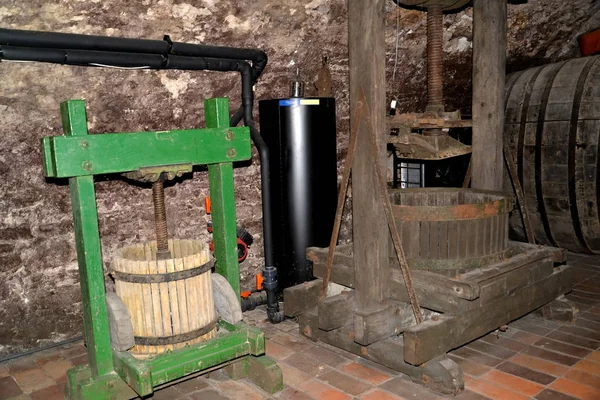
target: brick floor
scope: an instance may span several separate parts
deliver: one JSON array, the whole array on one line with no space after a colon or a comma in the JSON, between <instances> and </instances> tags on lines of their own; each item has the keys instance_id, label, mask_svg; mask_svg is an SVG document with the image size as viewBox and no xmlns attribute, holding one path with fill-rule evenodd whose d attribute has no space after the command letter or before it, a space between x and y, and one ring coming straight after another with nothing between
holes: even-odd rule
<instances>
[{"instance_id":1,"label":"brick floor","mask_svg":"<svg viewBox=\"0 0 600 400\"><path fill-rule=\"evenodd\" d=\"M571 254L569 264L574 266L576 284L572 293L567 295L581 310L574 324L560 324L531 314L509 324L506 332L494 332L449 353L449 357L461 366L465 377L465 391L457 396L454 400L519 400L524 399L547 400L600 400L600 257ZM284 390L274 395L267 394L247 379L232 381L220 370L158 390L152 398L158 400L226 400L245 399L312 400L327 399L399 400L403 399L438 400L449 398L423 388L405 376L341 350L325 344L304 339L298 332L297 324L290 320L278 325L268 324L264 310L258 309L244 314L245 322L263 329L267 338L267 354L276 359L282 370L284 378ZM0 400L50 400L61 399L65 382L65 373L68 368L87 363L86 349L81 342L67 346L49 350L0 364Z\"/></svg>"}]
</instances>

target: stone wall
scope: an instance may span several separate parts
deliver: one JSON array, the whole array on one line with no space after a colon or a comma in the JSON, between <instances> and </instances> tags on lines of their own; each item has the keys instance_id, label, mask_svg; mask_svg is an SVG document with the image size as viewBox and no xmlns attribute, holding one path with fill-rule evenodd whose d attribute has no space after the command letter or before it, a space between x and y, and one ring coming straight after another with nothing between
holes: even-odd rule
<instances>
[{"instance_id":1,"label":"stone wall","mask_svg":"<svg viewBox=\"0 0 600 400\"><path fill-rule=\"evenodd\" d=\"M0 69L3 78L0 93L0 125L3 139L0 145L0 349L0 354L12 353L72 337L81 333L80 299L68 186L43 180L39 144L41 137L61 134L59 102L80 97L87 101L90 133L177 129L203 127L203 98L230 96L232 109L240 105L239 77L235 73L134 71L1 62ZM255 89L257 100L286 96L292 75L299 67L310 96L323 53L329 56L338 115L338 161L344 160L348 135L347 16L345 0L243 0L197 0L187 3L176 0L143 0L138 2L65 0L60 2L6 0L0 4L0 27L156 39L168 33L174 41L261 48L268 53L270 62ZM575 36L600 25L597 0L530 0L529 4L510 6L509 69L514 70L579 55ZM387 4L387 99L398 98L402 110L418 110L425 102L425 15L416 11L399 11L391 1ZM153 239L152 191L117 180L99 181L96 186L105 266L119 246ZM472 12L468 10L446 17L446 84L447 106L469 112ZM192 178L166 187L169 230L173 237L208 240L202 199L207 195L206 172L199 171ZM242 287L250 288L262 261L261 213L257 154L251 166L235 169L238 221L256 237L250 256L241 266ZM342 233L344 240L351 238L348 215Z\"/></svg>"}]
</instances>

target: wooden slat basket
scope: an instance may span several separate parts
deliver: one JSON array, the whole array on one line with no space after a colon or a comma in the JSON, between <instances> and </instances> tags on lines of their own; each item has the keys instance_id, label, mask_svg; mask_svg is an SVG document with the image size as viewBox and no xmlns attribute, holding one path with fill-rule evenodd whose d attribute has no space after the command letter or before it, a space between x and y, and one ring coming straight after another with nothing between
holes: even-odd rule
<instances>
[{"instance_id":1,"label":"wooden slat basket","mask_svg":"<svg viewBox=\"0 0 600 400\"><path fill-rule=\"evenodd\" d=\"M211 277L212 262L208 245L202 242L193 240L168 240L172 258L157 261L156 252L156 241L126 247L118 251L114 259L113 270L116 286L116 292L123 301L131 316L136 344L130 351L134 356L141 358L162 353L213 338L216 333L217 316L214 304Z\"/></svg>"},{"instance_id":2,"label":"wooden slat basket","mask_svg":"<svg viewBox=\"0 0 600 400\"><path fill-rule=\"evenodd\" d=\"M503 193L479 190L450 188L416 188L389 191L397 228L400 235L405 254L410 268L444 273L454 275L499 261L508 255L508 215L513 207L513 198ZM390 246L390 255L394 256L394 247Z\"/></svg>"}]
</instances>

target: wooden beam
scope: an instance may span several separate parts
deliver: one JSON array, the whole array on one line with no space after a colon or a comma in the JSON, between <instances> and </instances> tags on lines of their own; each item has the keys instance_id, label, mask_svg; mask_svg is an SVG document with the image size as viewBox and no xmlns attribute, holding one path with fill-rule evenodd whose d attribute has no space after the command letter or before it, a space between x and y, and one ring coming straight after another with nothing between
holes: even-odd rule
<instances>
[{"instance_id":1,"label":"wooden beam","mask_svg":"<svg viewBox=\"0 0 600 400\"><path fill-rule=\"evenodd\" d=\"M357 129L357 146L352 169L353 223L355 281L356 292L355 297L357 312L378 309L384 295L383 284L387 278L388 260L388 229L382 202L376 197L377 189L370 152L371 146L369 127L363 118ZM385 27L384 22L385 0L348 0L349 23L349 67L350 99L350 119L354 120L354 113L364 112L360 102L365 102L370 112L369 117L377 136L376 141L381 153L381 165L385 165L385 98Z\"/></svg>"},{"instance_id":2,"label":"wooden beam","mask_svg":"<svg viewBox=\"0 0 600 400\"><path fill-rule=\"evenodd\" d=\"M556 267L553 274L542 281L526 287L515 293L497 300L470 312L454 316L443 315L413 327L406 329L404 333L404 341L405 345L404 358L407 363L414 365L418 365L443 354L452 349L456 348L477 338L552 301L570 290L572 286L572 269L567 266Z\"/></svg>"},{"instance_id":3,"label":"wooden beam","mask_svg":"<svg viewBox=\"0 0 600 400\"><path fill-rule=\"evenodd\" d=\"M308 310L317 306L319 298L320 290L322 286L322 279L317 279L312 281L303 283L284 289L283 293L285 302L284 303L284 315L288 317L295 317L302 314Z\"/></svg>"},{"instance_id":4,"label":"wooden beam","mask_svg":"<svg viewBox=\"0 0 600 400\"><path fill-rule=\"evenodd\" d=\"M354 295L354 291L346 291L334 296L328 297L319 301L318 306L319 329L328 331L330 330L339 328L352 322L355 308Z\"/></svg>"},{"instance_id":5,"label":"wooden beam","mask_svg":"<svg viewBox=\"0 0 600 400\"><path fill-rule=\"evenodd\" d=\"M355 342L355 333L352 329L352 325L329 331L325 331L318 328L318 319L317 310L314 309L299 317L299 327L302 334L313 341L320 340L328 344L355 354L409 376L413 382L424 386L430 389L444 394L455 395L461 392L464 388L464 379L461 368L450 359L444 356L429 361L419 366L410 365L404 361L404 344L401 337L397 336L376 342L368 346L362 346Z\"/></svg>"},{"instance_id":6,"label":"wooden beam","mask_svg":"<svg viewBox=\"0 0 600 400\"><path fill-rule=\"evenodd\" d=\"M507 22L507 0L475 0L473 15L473 99L472 104L473 122L472 163L472 188L494 190L501 191L503 186L503 139L504 119L504 102Z\"/></svg>"}]
</instances>

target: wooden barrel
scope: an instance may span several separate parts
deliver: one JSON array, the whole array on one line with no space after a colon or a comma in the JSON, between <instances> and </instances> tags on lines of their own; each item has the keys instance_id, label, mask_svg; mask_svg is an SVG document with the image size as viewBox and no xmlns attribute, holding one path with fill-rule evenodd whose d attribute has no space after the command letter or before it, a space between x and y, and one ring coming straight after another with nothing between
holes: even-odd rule
<instances>
[{"instance_id":1,"label":"wooden barrel","mask_svg":"<svg viewBox=\"0 0 600 400\"><path fill-rule=\"evenodd\" d=\"M391 190L390 195L396 224L407 260L410 268L442 272L453 275L500 260L508 254L508 214L512 208L512 197L498 192L467 189L445 188L415 188ZM390 256L395 257L394 247L390 244Z\"/></svg>"},{"instance_id":2,"label":"wooden barrel","mask_svg":"<svg viewBox=\"0 0 600 400\"><path fill-rule=\"evenodd\" d=\"M117 295L122 299L131 317L136 345L130 350L133 355L140 357L159 354L215 337L217 317L214 304L211 276L212 261L208 247L204 242L190 240L169 240L169 247L173 258L162 260L156 260L156 241L126 247L118 251L114 258L112 274L115 279Z\"/></svg>"},{"instance_id":3,"label":"wooden barrel","mask_svg":"<svg viewBox=\"0 0 600 400\"><path fill-rule=\"evenodd\" d=\"M522 184L537 241L543 244L589 253L600 253L600 222L599 217L600 181L600 56L574 59L527 70L508 75L506 87L506 103L505 134L518 168L519 179ZM511 218L511 228L518 232L524 232L519 214ZM505 189L512 192L510 182L506 178Z\"/></svg>"}]
</instances>

